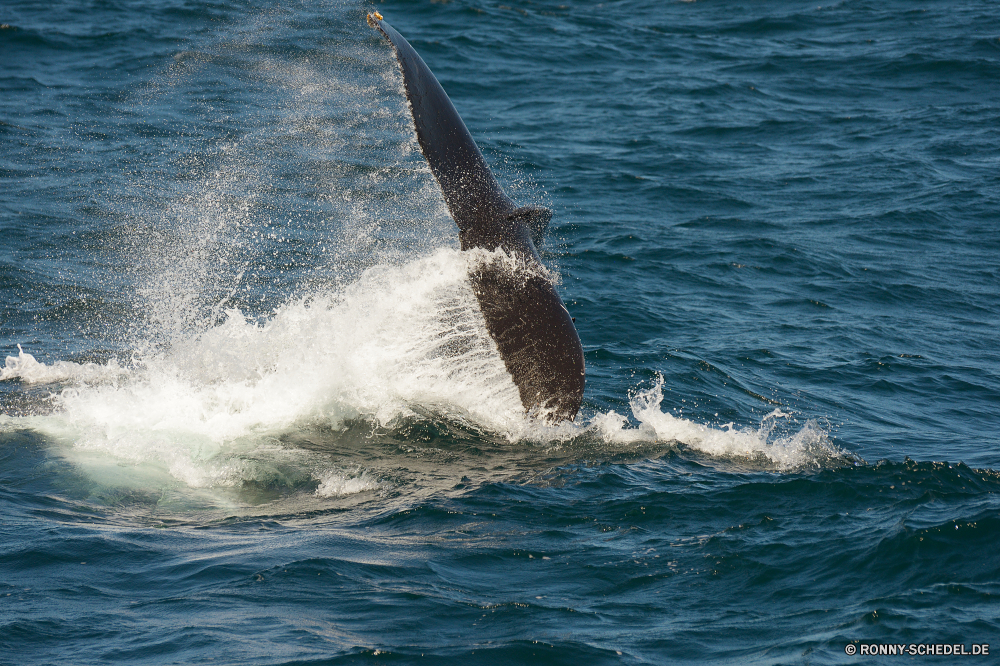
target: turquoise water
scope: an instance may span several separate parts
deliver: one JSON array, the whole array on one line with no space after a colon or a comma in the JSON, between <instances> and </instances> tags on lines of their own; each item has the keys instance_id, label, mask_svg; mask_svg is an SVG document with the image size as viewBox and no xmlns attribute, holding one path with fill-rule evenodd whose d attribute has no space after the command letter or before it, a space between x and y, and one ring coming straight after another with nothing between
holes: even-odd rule
<instances>
[{"instance_id":1,"label":"turquoise water","mask_svg":"<svg viewBox=\"0 0 1000 666\"><path fill-rule=\"evenodd\" d=\"M1000 499L1000 239L1000 13L992 2L549 3L545 2L41 2L12 0L0 8L0 395L0 646L11 663L455 663L858 663L848 644L1000 643ZM393 55L363 18L375 8L407 38L435 72L514 200L555 210L544 254L584 343L589 381L577 422L553 427L528 420L481 321L454 226L416 143Z\"/></svg>"}]
</instances>

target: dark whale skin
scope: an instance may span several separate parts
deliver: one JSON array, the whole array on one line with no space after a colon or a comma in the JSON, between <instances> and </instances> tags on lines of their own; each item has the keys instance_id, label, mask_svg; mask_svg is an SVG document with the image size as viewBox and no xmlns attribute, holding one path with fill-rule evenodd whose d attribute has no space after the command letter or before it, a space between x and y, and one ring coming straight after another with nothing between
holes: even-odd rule
<instances>
[{"instance_id":1,"label":"dark whale skin","mask_svg":"<svg viewBox=\"0 0 1000 666\"><path fill-rule=\"evenodd\" d=\"M536 247L552 214L547 209L535 207L517 208L494 177L481 152L444 89L413 47L378 14L368 14L368 23L391 43L400 66L419 144L443 195L450 213L458 227L462 250L502 251L498 259L476 262L469 276L489 332L517 388L525 411L551 421L573 420L579 410L585 386L585 369L582 345L572 319L543 267Z\"/></svg>"}]
</instances>

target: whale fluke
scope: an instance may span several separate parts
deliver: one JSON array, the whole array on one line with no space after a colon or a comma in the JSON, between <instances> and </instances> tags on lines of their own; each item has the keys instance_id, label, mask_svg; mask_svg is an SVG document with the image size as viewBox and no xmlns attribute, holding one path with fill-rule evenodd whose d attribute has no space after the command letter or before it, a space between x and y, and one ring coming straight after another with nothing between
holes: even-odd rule
<instances>
[{"instance_id":1,"label":"whale fluke","mask_svg":"<svg viewBox=\"0 0 1000 666\"><path fill-rule=\"evenodd\" d=\"M444 197L450 213L458 227L462 250L482 249L500 254L495 260L478 263L470 272L470 279L488 329L517 388L526 411L554 421L574 419L580 407L585 383L583 348L573 322L540 261L537 250L552 214L548 209L535 206L519 207L507 196L493 174L473 138L442 86L413 47L376 12L368 15L367 21L391 43L402 72L406 96L411 110L418 142Z\"/></svg>"}]
</instances>

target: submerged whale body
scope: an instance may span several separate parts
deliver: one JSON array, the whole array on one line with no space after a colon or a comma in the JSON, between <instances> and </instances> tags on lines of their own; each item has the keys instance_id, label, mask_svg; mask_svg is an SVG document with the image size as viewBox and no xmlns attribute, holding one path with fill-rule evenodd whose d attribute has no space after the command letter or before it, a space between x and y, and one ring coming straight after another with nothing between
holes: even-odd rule
<instances>
[{"instance_id":1,"label":"submerged whale body","mask_svg":"<svg viewBox=\"0 0 1000 666\"><path fill-rule=\"evenodd\" d=\"M462 250L482 249L494 253L470 271L470 278L488 329L517 388L526 411L556 421L576 418L586 381L582 346L573 322L540 261L537 249L552 214L548 209L537 207L518 207L506 196L447 94L415 49L376 13L368 14L368 23L391 43L401 68L419 145L442 191L449 211L458 226Z\"/></svg>"}]
</instances>

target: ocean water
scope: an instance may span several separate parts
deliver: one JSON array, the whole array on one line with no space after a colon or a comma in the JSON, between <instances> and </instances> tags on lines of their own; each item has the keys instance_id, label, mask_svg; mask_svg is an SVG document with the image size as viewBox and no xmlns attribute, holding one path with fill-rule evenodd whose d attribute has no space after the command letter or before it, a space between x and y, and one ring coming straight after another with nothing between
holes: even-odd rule
<instances>
[{"instance_id":1,"label":"ocean water","mask_svg":"<svg viewBox=\"0 0 1000 666\"><path fill-rule=\"evenodd\" d=\"M872 658L849 652L871 644L1000 643L1000 7L986 0L798 2L337 1L6 0L0 8L0 359L0 662L21 664L408 664L860 663ZM415 140L393 53L364 20L377 8L436 72L513 200L555 210L543 255L584 343L589 377L577 421L550 426L526 418L469 288L467 256Z\"/></svg>"}]
</instances>

